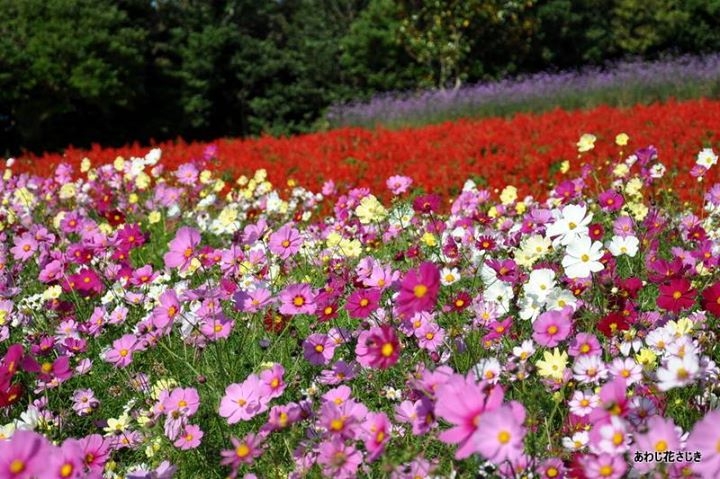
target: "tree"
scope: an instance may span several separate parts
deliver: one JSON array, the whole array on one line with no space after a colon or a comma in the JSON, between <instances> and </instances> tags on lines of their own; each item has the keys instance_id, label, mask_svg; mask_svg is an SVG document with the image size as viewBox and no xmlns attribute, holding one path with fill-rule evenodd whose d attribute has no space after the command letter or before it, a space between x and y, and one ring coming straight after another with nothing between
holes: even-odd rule
<instances>
[{"instance_id":1,"label":"tree","mask_svg":"<svg viewBox=\"0 0 720 479\"><path fill-rule=\"evenodd\" d=\"M128 24L126 15L108 0L15 0L0 2L0 107L4 110L0 115L5 116L12 125L11 140L30 149L52 148L67 144L68 136L83 141L109 139L115 135L114 117L122 110L131 110L139 98L137 78L142 76L145 33L142 29Z\"/></svg>"}]
</instances>

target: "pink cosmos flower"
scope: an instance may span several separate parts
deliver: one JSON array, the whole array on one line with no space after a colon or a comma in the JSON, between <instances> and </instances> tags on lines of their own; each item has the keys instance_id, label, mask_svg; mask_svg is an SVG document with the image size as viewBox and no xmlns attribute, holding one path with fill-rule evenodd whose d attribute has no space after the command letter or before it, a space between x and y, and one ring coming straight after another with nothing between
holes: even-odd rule
<instances>
[{"instance_id":1,"label":"pink cosmos flower","mask_svg":"<svg viewBox=\"0 0 720 479\"><path fill-rule=\"evenodd\" d=\"M162 329L172 324L180 311L180 304L176 293L174 289L168 289L159 296L158 300L159 304L155 308L152 313L152 322L158 329Z\"/></svg>"},{"instance_id":2,"label":"pink cosmos flower","mask_svg":"<svg viewBox=\"0 0 720 479\"><path fill-rule=\"evenodd\" d=\"M265 439L264 436L250 433L241 440L231 436L231 442L233 445L233 449L223 450L221 454L222 459L220 463L223 465L229 465L235 472L241 464L250 464L263 453L262 446Z\"/></svg>"},{"instance_id":3,"label":"pink cosmos flower","mask_svg":"<svg viewBox=\"0 0 720 479\"><path fill-rule=\"evenodd\" d=\"M85 474L85 469L83 451L80 441L73 439L69 439L64 441L60 447L54 448L49 459L51 475L52 479L78 479L92 477Z\"/></svg>"},{"instance_id":4,"label":"pink cosmos flower","mask_svg":"<svg viewBox=\"0 0 720 479\"><path fill-rule=\"evenodd\" d=\"M432 352L437 350L442 344L445 337L445 332L436 322L429 322L415 330L414 334L418 341L418 345L422 348Z\"/></svg>"},{"instance_id":5,"label":"pink cosmos flower","mask_svg":"<svg viewBox=\"0 0 720 479\"><path fill-rule=\"evenodd\" d=\"M164 256L164 263L167 268L178 268L182 271L186 270L197 253L201 239L200 233L194 228L184 226L178 229L175 237L169 244L170 249Z\"/></svg>"},{"instance_id":6,"label":"pink cosmos flower","mask_svg":"<svg viewBox=\"0 0 720 479\"><path fill-rule=\"evenodd\" d=\"M236 292L233 297L237 309L243 312L254 313L260 311L268 305L272 303L272 293L268 290L264 288L258 288L253 291L243 291L241 290Z\"/></svg>"},{"instance_id":7,"label":"pink cosmos flower","mask_svg":"<svg viewBox=\"0 0 720 479\"><path fill-rule=\"evenodd\" d=\"M290 223L284 225L269 236L269 248L271 252L277 255L284 260L292 256L299 251L303 243L303 240L298 230L294 228L292 224Z\"/></svg>"},{"instance_id":8,"label":"pink cosmos flower","mask_svg":"<svg viewBox=\"0 0 720 479\"><path fill-rule=\"evenodd\" d=\"M656 415L647 420L647 432L643 434L635 434L633 437L633 446L629 457L634 457L636 452L656 452L675 451L680 449L680 438L675 425L672 419L666 419L660 416ZM642 472L649 472L657 464L642 462L635 462L634 468Z\"/></svg>"},{"instance_id":9,"label":"pink cosmos flower","mask_svg":"<svg viewBox=\"0 0 720 479\"><path fill-rule=\"evenodd\" d=\"M329 363L333 357L336 344L327 335L319 333L312 333L303 343L304 358L313 365L324 365Z\"/></svg>"},{"instance_id":10,"label":"pink cosmos flower","mask_svg":"<svg viewBox=\"0 0 720 479\"><path fill-rule=\"evenodd\" d=\"M281 305L278 311L282 314L290 315L307 314L313 314L316 310L315 296L310 285L304 284L295 284L288 286L278 295Z\"/></svg>"},{"instance_id":11,"label":"pink cosmos flower","mask_svg":"<svg viewBox=\"0 0 720 479\"><path fill-rule=\"evenodd\" d=\"M437 425L433 411L433 403L427 398L424 397L415 401L405 400L395 407L395 418L398 422L411 424L412 428L412 434L418 436L426 434Z\"/></svg>"},{"instance_id":12,"label":"pink cosmos flower","mask_svg":"<svg viewBox=\"0 0 720 479\"><path fill-rule=\"evenodd\" d=\"M41 435L31 431L17 430L9 440L0 441L0 477L10 479L30 479L39 475L45 471L47 466L46 462L47 456L50 446L46 439Z\"/></svg>"},{"instance_id":13,"label":"pink cosmos flower","mask_svg":"<svg viewBox=\"0 0 720 479\"><path fill-rule=\"evenodd\" d=\"M190 424L184 427L184 429L174 443L174 446L182 450L196 449L199 446L204 433L199 426Z\"/></svg>"},{"instance_id":14,"label":"pink cosmos flower","mask_svg":"<svg viewBox=\"0 0 720 479\"><path fill-rule=\"evenodd\" d=\"M476 444L470 439L478 429L481 417L485 413L497 409L502 403L504 396L502 388L498 385L490 387L484 382L476 383L474 376L470 374L465 377L456 374L438 389L435 411L437 416L451 423L454 427L440 434L439 438L442 442L459 445L455 457L462 460L477 451Z\"/></svg>"},{"instance_id":15,"label":"pink cosmos flower","mask_svg":"<svg viewBox=\"0 0 720 479\"><path fill-rule=\"evenodd\" d=\"M568 354L573 357L585 355L596 355L600 354L602 350L598 339L592 334L581 332L576 335L570 343L568 350Z\"/></svg>"},{"instance_id":16,"label":"pink cosmos flower","mask_svg":"<svg viewBox=\"0 0 720 479\"><path fill-rule=\"evenodd\" d=\"M418 312L432 310L436 304L440 283L440 273L437 267L431 262L424 262L417 269L408 271L402 281L396 302L396 306L399 314L405 317L409 317Z\"/></svg>"},{"instance_id":17,"label":"pink cosmos flower","mask_svg":"<svg viewBox=\"0 0 720 479\"><path fill-rule=\"evenodd\" d=\"M23 262L31 258L38 248L38 244L34 237L31 233L27 232L18 237L14 237L14 246L10 250L15 260Z\"/></svg>"},{"instance_id":18,"label":"pink cosmos flower","mask_svg":"<svg viewBox=\"0 0 720 479\"><path fill-rule=\"evenodd\" d=\"M525 419L525 409L518 403L513 401L512 405L505 405L483 414L479 420L477 430L473 435L470 441L474 446L476 451L495 464L499 465L506 461L515 461L523 452L523 443L525 431L522 425Z\"/></svg>"},{"instance_id":19,"label":"pink cosmos flower","mask_svg":"<svg viewBox=\"0 0 720 479\"><path fill-rule=\"evenodd\" d=\"M265 384L269 392L267 395L268 399L273 399L281 396L287 386L283 378L285 370L281 364L276 363L269 369L263 370L260 374L260 379L263 384Z\"/></svg>"},{"instance_id":20,"label":"pink cosmos flower","mask_svg":"<svg viewBox=\"0 0 720 479\"><path fill-rule=\"evenodd\" d=\"M622 455L601 454L597 456L587 455L580 458L584 473L587 479L618 479L622 478L627 470L627 464Z\"/></svg>"},{"instance_id":21,"label":"pink cosmos flower","mask_svg":"<svg viewBox=\"0 0 720 479\"><path fill-rule=\"evenodd\" d=\"M194 388L174 388L164 401L164 409L168 415L190 417L198 410L200 403L200 399L197 390Z\"/></svg>"},{"instance_id":22,"label":"pink cosmos flower","mask_svg":"<svg viewBox=\"0 0 720 479\"><path fill-rule=\"evenodd\" d=\"M136 336L131 334L127 334L114 341L111 349L105 353L103 359L117 367L124 368L128 366L132 362L133 354L136 350L138 340Z\"/></svg>"},{"instance_id":23,"label":"pink cosmos flower","mask_svg":"<svg viewBox=\"0 0 720 479\"><path fill-rule=\"evenodd\" d=\"M571 318L573 311L572 307L567 307L560 311L548 311L541 314L533 324L534 333L532 337L536 342L542 346L551 348L556 346L570 335L572 323Z\"/></svg>"},{"instance_id":24,"label":"pink cosmos flower","mask_svg":"<svg viewBox=\"0 0 720 479\"><path fill-rule=\"evenodd\" d=\"M720 410L715 410L705 415L705 417L695 424L686 444L686 450L691 451L700 451L702 455L701 462L692 464L692 470L704 479L710 479L720 477L720 428L717 427L720 422Z\"/></svg>"},{"instance_id":25,"label":"pink cosmos flower","mask_svg":"<svg viewBox=\"0 0 720 479\"><path fill-rule=\"evenodd\" d=\"M357 357L357 361L364 367L387 369L396 363L399 357L400 349L400 344L394 329L388 325L382 325L360 333L355 350Z\"/></svg>"},{"instance_id":26,"label":"pink cosmos flower","mask_svg":"<svg viewBox=\"0 0 720 479\"><path fill-rule=\"evenodd\" d=\"M362 461L362 456L358 450L338 439L334 439L330 441L325 441L320 444L317 462L321 467L324 476L339 479L348 479L355 478L358 468Z\"/></svg>"},{"instance_id":27,"label":"pink cosmos flower","mask_svg":"<svg viewBox=\"0 0 720 479\"><path fill-rule=\"evenodd\" d=\"M257 375L252 374L242 383L229 385L226 389L220 405L219 414L226 419L230 425L241 421L249 420L266 410L269 399L267 395L268 391Z\"/></svg>"},{"instance_id":28,"label":"pink cosmos flower","mask_svg":"<svg viewBox=\"0 0 720 479\"><path fill-rule=\"evenodd\" d=\"M366 419L362 426L363 431L362 435L364 439L365 448L368 453L367 461L371 462L378 458L383 452L387 443L390 438L390 432L391 424L386 414L381 412L379 413L368 413Z\"/></svg>"},{"instance_id":29,"label":"pink cosmos flower","mask_svg":"<svg viewBox=\"0 0 720 479\"><path fill-rule=\"evenodd\" d=\"M406 176L396 175L390 177L386 180L386 184L387 188L391 191L393 195L399 195L406 192L411 185L413 180Z\"/></svg>"}]
</instances>

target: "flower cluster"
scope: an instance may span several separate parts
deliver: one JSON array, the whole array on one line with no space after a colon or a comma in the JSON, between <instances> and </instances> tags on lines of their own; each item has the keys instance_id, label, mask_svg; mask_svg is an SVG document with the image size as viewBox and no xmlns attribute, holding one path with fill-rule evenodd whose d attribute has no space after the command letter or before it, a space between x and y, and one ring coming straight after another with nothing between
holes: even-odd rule
<instances>
[{"instance_id":1,"label":"flower cluster","mask_svg":"<svg viewBox=\"0 0 720 479\"><path fill-rule=\"evenodd\" d=\"M677 174L701 179L702 206L693 211L667 191L668 170L654 146L625 152L630 137L618 134L612 161L594 161L603 140L598 134L570 142L581 153L577 168L561 168L562 178L541 197L523 196L515 185L494 192L468 180L446 209L447 196L409 191L415 179L395 173L382 183L383 192L361 187L343 190L328 182L318 194L295 185L275 189L264 170L233 182L211 170L212 151L173 170L160 160L161 151L95 166L87 159L76 173L67 163L44 177L7 169L0 186L0 478L104 478L265 477L269 471L285 477L527 477L593 479L650 476L714 478L720 476L720 450L717 329L720 318L720 185L707 182L718 159L711 147L699 151L692 171Z\"/></svg>"}]
</instances>

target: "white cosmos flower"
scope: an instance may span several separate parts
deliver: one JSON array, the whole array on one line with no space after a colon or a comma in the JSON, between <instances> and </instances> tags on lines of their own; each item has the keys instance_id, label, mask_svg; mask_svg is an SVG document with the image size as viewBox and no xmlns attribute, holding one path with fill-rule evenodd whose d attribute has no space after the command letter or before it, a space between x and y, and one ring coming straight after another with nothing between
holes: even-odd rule
<instances>
[{"instance_id":1,"label":"white cosmos flower","mask_svg":"<svg viewBox=\"0 0 720 479\"><path fill-rule=\"evenodd\" d=\"M571 306L574 310L576 308L577 298L570 291L558 288L554 288L546 299L546 308L548 311L557 310L561 310L567 306Z\"/></svg>"},{"instance_id":2,"label":"white cosmos flower","mask_svg":"<svg viewBox=\"0 0 720 479\"><path fill-rule=\"evenodd\" d=\"M620 236L614 236L607 247L613 256L627 255L628 256L633 257L638 253L639 242L638 238L634 236L628 236L624 237Z\"/></svg>"},{"instance_id":3,"label":"white cosmos flower","mask_svg":"<svg viewBox=\"0 0 720 479\"><path fill-rule=\"evenodd\" d=\"M440 276L440 280L442 285L447 286L451 285L457 282L461 277L460 273L458 268L448 268L446 267L441 270Z\"/></svg>"},{"instance_id":4,"label":"white cosmos flower","mask_svg":"<svg viewBox=\"0 0 720 479\"><path fill-rule=\"evenodd\" d=\"M597 241L593 242L587 235L574 241L567 246L566 250L566 254L562 261L562 265L568 278L584 278L589 277L591 273L600 271L604 269L604 265L599 260L603 257L602 248L602 243Z\"/></svg>"},{"instance_id":5,"label":"white cosmos flower","mask_svg":"<svg viewBox=\"0 0 720 479\"><path fill-rule=\"evenodd\" d=\"M545 304L545 300L552 291L555 286L555 273L552 269L542 268L531 271L527 283L523 286L524 294L534 296L537 302L541 304Z\"/></svg>"},{"instance_id":6,"label":"white cosmos flower","mask_svg":"<svg viewBox=\"0 0 720 479\"><path fill-rule=\"evenodd\" d=\"M657 371L658 387L661 391L667 391L673 388L687 385L693 382L700 368L698 357L694 354L687 354L682 358L673 356L668 359L664 367L660 367Z\"/></svg>"},{"instance_id":7,"label":"white cosmos flower","mask_svg":"<svg viewBox=\"0 0 720 479\"><path fill-rule=\"evenodd\" d=\"M546 232L548 237L553 238L553 246L563 245L567 245L582 237L587 236L588 228L593 216L592 214L587 214L587 207L578 205L568 205L563 208L555 222L548 226Z\"/></svg>"},{"instance_id":8,"label":"white cosmos flower","mask_svg":"<svg viewBox=\"0 0 720 479\"><path fill-rule=\"evenodd\" d=\"M718 157L711 148L705 148L699 152L697 156L696 164L704 167L708 169L717 163Z\"/></svg>"}]
</instances>

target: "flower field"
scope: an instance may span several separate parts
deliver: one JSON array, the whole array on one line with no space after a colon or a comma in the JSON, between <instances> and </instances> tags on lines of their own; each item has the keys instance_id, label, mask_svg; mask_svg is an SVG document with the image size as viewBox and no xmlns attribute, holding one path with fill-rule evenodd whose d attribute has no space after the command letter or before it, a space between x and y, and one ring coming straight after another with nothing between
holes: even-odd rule
<instances>
[{"instance_id":1,"label":"flower field","mask_svg":"<svg viewBox=\"0 0 720 479\"><path fill-rule=\"evenodd\" d=\"M8 161L0 193L0 478L377 478L476 477L525 478L720 477L720 405L718 327L720 316L720 193L715 155L720 102L695 101L634 108L522 115L510 120L468 121L402 131L345 130L296 138L165 145L155 149L68 151L66 156Z\"/></svg>"},{"instance_id":2,"label":"flower field","mask_svg":"<svg viewBox=\"0 0 720 479\"><path fill-rule=\"evenodd\" d=\"M326 180L332 180L340 187L366 187L385 195L384 180L397 173L412 176L416 185L428 192L456 195L468 176L492 189L511 184L517 187L521 196L527 194L544 195L549 183L561 179L554 174L567 159L573 172L580 172L575 143L581 134L592 131L599 139L596 158L604 160L616 159L618 152L612 141L618 132L631 133L631 141L625 150L653 145L661 152L660 161L671 171L688 171L698 150L719 142L717 126L720 122L720 101L695 100L636 107L629 109L599 107L591 110L570 112L558 110L538 115L520 114L511 119L466 120L397 131L348 128L289 138L268 137L251 140L220 140L210 144L176 142L156 145L164 151L165 167L174 168L187 161L206 158L211 159L207 166L218 172L230 170L235 174L252 175L257 169L267 169L269 180L276 184L283 183L289 178L314 191L319 191ZM148 148L137 145L118 149L97 147L89 150L68 149L65 154L21 158L15 168L19 171L44 174L63 161L74 166L77 174L82 158L89 157L95 162L110 163L117 157L143 156ZM671 181L684 200L697 199L700 194L685 174ZM710 171L711 180L715 179L715 171Z\"/></svg>"}]
</instances>

